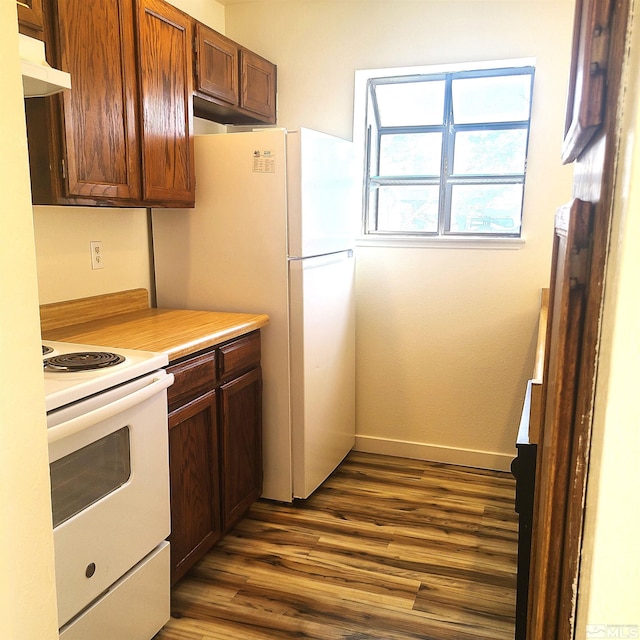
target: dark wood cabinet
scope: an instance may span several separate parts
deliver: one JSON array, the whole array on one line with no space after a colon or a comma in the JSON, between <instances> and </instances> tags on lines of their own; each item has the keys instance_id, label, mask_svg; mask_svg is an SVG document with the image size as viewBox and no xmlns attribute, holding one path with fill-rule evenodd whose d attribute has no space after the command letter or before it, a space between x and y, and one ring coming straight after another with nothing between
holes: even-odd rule
<instances>
[{"instance_id":1,"label":"dark wood cabinet","mask_svg":"<svg viewBox=\"0 0 640 640\"><path fill-rule=\"evenodd\" d=\"M33 204L133 207L191 207L195 201L195 179L193 129L193 113L225 124L276 123L276 66L192 18L164 0L53 0L45 6L47 19L43 29L43 0L27 0L18 3L21 28L39 29L47 44L48 61L71 74L72 89L48 98L29 98L26 107ZM194 40L197 60L194 82Z\"/></svg>"},{"instance_id":2,"label":"dark wood cabinet","mask_svg":"<svg viewBox=\"0 0 640 640\"><path fill-rule=\"evenodd\" d=\"M221 398L220 407L221 452L222 456L223 525L226 530L233 526L262 492L262 381L260 365L260 334L256 332L222 346L219 351L218 365L222 384L220 391Z\"/></svg>"},{"instance_id":3,"label":"dark wood cabinet","mask_svg":"<svg viewBox=\"0 0 640 640\"><path fill-rule=\"evenodd\" d=\"M171 497L171 562L172 584L177 581L234 525L262 492L262 383L260 363L260 332L256 331L169 366L168 371L174 374L175 382L168 390Z\"/></svg>"},{"instance_id":4,"label":"dark wood cabinet","mask_svg":"<svg viewBox=\"0 0 640 640\"><path fill-rule=\"evenodd\" d=\"M43 4L43 0L18 0L17 5L19 28L20 33L41 39L44 39L44 27Z\"/></svg>"},{"instance_id":5,"label":"dark wood cabinet","mask_svg":"<svg viewBox=\"0 0 640 640\"><path fill-rule=\"evenodd\" d=\"M240 52L241 83L240 106L244 109L256 113L264 117L265 122L275 123L276 119L276 66L251 51L242 48Z\"/></svg>"},{"instance_id":6,"label":"dark wood cabinet","mask_svg":"<svg viewBox=\"0 0 640 640\"><path fill-rule=\"evenodd\" d=\"M143 200L156 205L178 203L193 204L195 200L192 93L192 47L193 35L191 18L162 0L137 0L137 32L140 97Z\"/></svg>"},{"instance_id":7,"label":"dark wood cabinet","mask_svg":"<svg viewBox=\"0 0 640 640\"><path fill-rule=\"evenodd\" d=\"M236 43L199 22L196 26L196 55L197 59L196 82L196 90L234 106L238 104L239 97L238 80L239 65L238 60L238 47Z\"/></svg>"},{"instance_id":8,"label":"dark wood cabinet","mask_svg":"<svg viewBox=\"0 0 640 640\"><path fill-rule=\"evenodd\" d=\"M194 110L195 114L205 118L228 124L276 123L276 66L270 62L204 25L197 23L196 28L196 52Z\"/></svg>"},{"instance_id":9,"label":"dark wood cabinet","mask_svg":"<svg viewBox=\"0 0 640 640\"><path fill-rule=\"evenodd\" d=\"M50 35L56 65L71 74L73 88L57 96L26 101L33 204L66 204L124 206L192 205L195 197L193 154L191 91L192 39L191 20L172 6L160 0L105 0L89 3L78 0L53 0Z\"/></svg>"},{"instance_id":10,"label":"dark wood cabinet","mask_svg":"<svg viewBox=\"0 0 640 640\"><path fill-rule=\"evenodd\" d=\"M171 492L171 565L172 583L180 579L186 572L222 535L220 515L220 480L218 440L216 390L211 390L169 413L169 437Z\"/></svg>"},{"instance_id":11,"label":"dark wood cabinet","mask_svg":"<svg viewBox=\"0 0 640 640\"><path fill-rule=\"evenodd\" d=\"M56 8L51 17L52 38L57 44L58 55L57 66L71 73L72 89L57 96L26 100L26 106L33 202L37 204L74 204L117 203L124 200L137 200L140 196L140 162L137 127L136 66L133 26L133 12L130 0L88 3L81 0L59 0L50 6Z\"/></svg>"}]
</instances>

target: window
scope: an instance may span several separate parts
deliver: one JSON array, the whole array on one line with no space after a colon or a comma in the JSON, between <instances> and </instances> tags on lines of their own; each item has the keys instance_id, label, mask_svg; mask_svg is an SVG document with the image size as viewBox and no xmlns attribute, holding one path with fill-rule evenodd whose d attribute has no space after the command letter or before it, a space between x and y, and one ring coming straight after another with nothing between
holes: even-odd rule
<instances>
[{"instance_id":1,"label":"window","mask_svg":"<svg viewBox=\"0 0 640 640\"><path fill-rule=\"evenodd\" d=\"M366 234L406 236L520 237L534 70L533 66L447 71L436 73L369 77L367 81L364 228Z\"/></svg>"}]
</instances>

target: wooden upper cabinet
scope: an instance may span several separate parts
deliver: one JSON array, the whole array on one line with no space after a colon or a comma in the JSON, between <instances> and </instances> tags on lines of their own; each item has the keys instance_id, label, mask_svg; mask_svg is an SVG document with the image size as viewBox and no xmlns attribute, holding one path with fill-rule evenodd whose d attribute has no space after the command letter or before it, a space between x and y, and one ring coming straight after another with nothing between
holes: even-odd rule
<instances>
[{"instance_id":1,"label":"wooden upper cabinet","mask_svg":"<svg viewBox=\"0 0 640 640\"><path fill-rule=\"evenodd\" d=\"M31 175L33 204L119 204L138 200L140 196L140 160L137 129L137 87L132 5L130 0L99 1L88 3L83 0L57 0L48 18L50 43L56 45L47 49L57 54L49 61L72 75L72 89L48 98L31 98L25 101Z\"/></svg>"},{"instance_id":2,"label":"wooden upper cabinet","mask_svg":"<svg viewBox=\"0 0 640 640\"><path fill-rule=\"evenodd\" d=\"M232 105L238 105L239 96L238 85L238 45L221 34L199 23L196 26L196 49L197 55L196 90L224 101Z\"/></svg>"},{"instance_id":3,"label":"wooden upper cabinet","mask_svg":"<svg viewBox=\"0 0 640 640\"><path fill-rule=\"evenodd\" d=\"M275 123L276 119L276 69L275 65L247 49L241 49L240 54L240 65L242 82L240 96L240 106L245 109L262 115L267 122Z\"/></svg>"},{"instance_id":4,"label":"wooden upper cabinet","mask_svg":"<svg viewBox=\"0 0 640 640\"><path fill-rule=\"evenodd\" d=\"M141 133L143 184L143 200L162 204L181 203L193 204L195 195L192 94L193 90L192 52L193 22L191 18L163 0L137 0L137 28L141 106Z\"/></svg>"},{"instance_id":5,"label":"wooden upper cabinet","mask_svg":"<svg viewBox=\"0 0 640 640\"><path fill-rule=\"evenodd\" d=\"M43 39L44 33L43 0L18 0L17 4L19 28L19 32L39 39Z\"/></svg>"},{"instance_id":6,"label":"wooden upper cabinet","mask_svg":"<svg viewBox=\"0 0 640 640\"><path fill-rule=\"evenodd\" d=\"M235 124L276 123L276 66L270 62L204 25L196 23L196 54L195 77L194 112L198 116L226 124Z\"/></svg>"},{"instance_id":7,"label":"wooden upper cabinet","mask_svg":"<svg viewBox=\"0 0 640 640\"><path fill-rule=\"evenodd\" d=\"M56 0L52 5L52 15L48 18L52 48L56 53L52 63L71 74L72 89L50 97L26 100L27 123L33 204L64 204L122 206L192 206L195 198L192 123L192 20L171 5L159 0Z\"/></svg>"},{"instance_id":8,"label":"wooden upper cabinet","mask_svg":"<svg viewBox=\"0 0 640 640\"><path fill-rule=\"evenodd\" d=\"M62 92L64 140L63 174L66 185L64 196L71 198L102 198L118 200L136 200L140 198L139 156L136 113L136 67L131 0L88 2L84 0L58 0L56 22L60 53L60 63L63 70L70 72L72 80L72 90Z\"/></svg>"}]
</instances>

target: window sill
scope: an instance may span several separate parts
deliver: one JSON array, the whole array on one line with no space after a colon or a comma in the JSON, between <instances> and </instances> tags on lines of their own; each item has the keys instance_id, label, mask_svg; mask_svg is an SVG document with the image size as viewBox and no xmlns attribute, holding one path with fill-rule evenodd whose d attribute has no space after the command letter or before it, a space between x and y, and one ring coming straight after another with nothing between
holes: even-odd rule
<instances>
[{"instance_id":1,"label":"window sill","mask_svg":"<svg viewBox=\"0 0 640 640\"><path fill-rule=\"evenodd\" d=\"M525 238L465 237L419 237L397 236L367 235L356 238L356 247L375 247L449 249L472 249L495 250L517 250L523 248L525 244Z\"/></svg>"}]
</instances>

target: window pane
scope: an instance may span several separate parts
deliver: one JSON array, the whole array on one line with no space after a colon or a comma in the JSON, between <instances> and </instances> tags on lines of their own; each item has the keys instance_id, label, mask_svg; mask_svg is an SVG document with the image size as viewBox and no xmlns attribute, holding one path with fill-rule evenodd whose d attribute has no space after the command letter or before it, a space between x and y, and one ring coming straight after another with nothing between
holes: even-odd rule
<instances>
[{"instance_id":1,"label":"window pane","mask_svg":"<svg viewBox=\"0 0 640 640\"><path fill-rule=\"evenodd\" d=\"M381 136L380 159L380 175L387 176L424 176L429 175L436 176L440 175L441 165L442 133L417 133L415 134L390 134Z\"/></svg>"},{"instance_id":2,"label":"window pane","mask_svg":"<svg viewBox=\"0 0 640 640\"><path fill-rule=\"evenodd\" d=\"M377 84L375 89L378 105L381 127L398 126L439 125L443 123L444 111L444 100L445 82L441 80L417 82L406 82L394 84Z\"/></svg>"},{"instance_id":3,"label":"window pane","mask_svg":"<svg viewBox=\"0 0 640 640\"><path fill-rule=\"evenodd\" d=\"M523 129L510 130L480 131L457 132L455 138L454 165L454 174L479 175L486 175L523 174L525 170L527 131Z\"/></svg>"},{"instance_id":4,"label":"window pane","mask_svg":"<svg viewBox=\"0 0 640 640\"><path fill-rule=\"evenodd\" d=\"M378 221L377 230L382 231L415 232L437 233L438 228L438 212L439 186L412 186L383 186L378 189Z\"/></svg>"},{"instance_id":5,"label":"window pane","mask_svg":"<svg viewBox=\"0 0 640 640\"><path fill-rule=\"evenodd\" d=\"M453 185L452 192L450 233L493 234L519 234L521 223L521 211L523 192L523 185L519 184L497 185Z\"/></svg>"},{"instance_id":6,"label":"window pane","mask_svg":"<svg viewBox=\"0 0 640 640\"><path fill-rule=\"evenodd\" d=\"M467 78L454 79L452 83L453 114L455 124L463 124L504 121L524 121L529 119L531 94L531 76L529 74L497 77Z\"/></svg>"}]
</instances>

